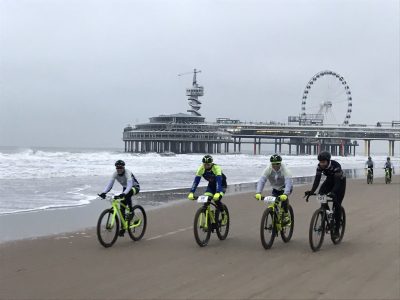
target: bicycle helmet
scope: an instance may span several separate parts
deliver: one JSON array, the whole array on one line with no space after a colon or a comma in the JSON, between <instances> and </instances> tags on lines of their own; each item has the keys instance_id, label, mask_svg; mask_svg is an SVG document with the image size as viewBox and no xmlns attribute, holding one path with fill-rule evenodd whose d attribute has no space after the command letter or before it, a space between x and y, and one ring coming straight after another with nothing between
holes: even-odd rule
<instances>
[{"instance_id":1,"label":"bicycle helmet","mask_svg":"<svg viewBox=\"0 0 400 300\"><path fill-rule=\"evenodd\" d=\"M320 161L330 161L331 159L331 154L329 152L325 151L324 151L320 153L319 152L318 159Z\"/></svg>"},{"instance_id":2,"label":"bicycle helmet","mask_svg":"<svg viewBox=\"0 0 400 300\"><path fill-rule=\"evenodd\" d=\"M125 167L125 162L121 160L117 160L115 163L115 167Z\"/></svg>"},{"instance_id":3,"label":"bicycle helmet","mask_svg":"<svg viewBox=\"0 0 400 300\"><path fill-rule=\"evenodd\" d=\"M276 154L272 155L270 158L270 162L273 164L281 164L282 160L282 157L280 155Z\"/></svg>"},{"instance_id":4,"label":"bicycle helmet","mask_svg":"<svg viewBox=\"0 0 400 300\"><path fill-rule=\"evenodd\" d=\"M213 163L213 159L211 155L206 155L202 158L202 162L205 163Z\"/></svg>"}]
</instances>

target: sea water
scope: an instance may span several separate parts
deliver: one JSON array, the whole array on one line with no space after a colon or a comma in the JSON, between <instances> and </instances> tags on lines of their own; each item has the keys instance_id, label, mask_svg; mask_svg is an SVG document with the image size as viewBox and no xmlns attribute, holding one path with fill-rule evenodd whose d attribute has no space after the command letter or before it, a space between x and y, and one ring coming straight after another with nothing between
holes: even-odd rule
<instances>
[{"instance_id":1,"label":"sea water","mask_svg":"<svg viewBox=\"0 0 400 300\"><path fill-rule=\"evenodd\" d=\"M30 148L26 149L14 148L0 148L0 214L9 214L21 212L72 207L86 205L97 198L97 193L101 193L108 182L115 169L114 162L119 159L126 161L126 168L132 171L140 183L141 192L157 191L166 191L180 189L189 191L193 181L195 172L201 163L202 154L182 154L170 156L165 156L153 153L143 154L132 154L117 150L49 148ZM228 179L228 185L256 182L269 162L269 155L235 154L214 154L214 162L221 166ZM315 156L283 156L283 160L295 177L314 176L317 162ZM348 157L332 157L341 164L343 168L351 170L364 168L366 156L350 156ZM374 157L376 172L376 176L383 175L383 166L387 156ZM112 192L121 193L121 187L116 181ZM398 171L400 160L395 158L393 162ZM147 204L157 205L157 201L153 201ZM201 185L207 184L203 179Z\"/></svg>"}]
</instances>

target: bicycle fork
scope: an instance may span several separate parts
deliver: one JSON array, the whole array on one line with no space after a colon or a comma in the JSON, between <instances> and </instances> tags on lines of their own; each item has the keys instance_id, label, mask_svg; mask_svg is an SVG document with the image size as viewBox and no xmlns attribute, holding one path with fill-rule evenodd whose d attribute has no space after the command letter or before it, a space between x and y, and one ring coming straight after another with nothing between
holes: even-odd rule
<instances>
[{"instance_id":1,"label":"bicycle fork","mask_svg":"<svg viewBox=\"0 0 400 300\"><path fill-rule=\"evenodd\" d=\"M211 224L216 223L215 218L215 216L210 207L211 206L207 206L206 211L205 209L205 214L200 214L199 221L200 224L205 224L203 225L204 229L208 229L209 223L209 219L211 222ZM205 218L204 223L203 221L203 217Z\"/></svg>"},{"instance_id":2,"label":"bicycle fork","mask_svg":"<svg viewBox=\"0 0 400 300\"><path fill-rule=\"evenodd\" d=\"M281 214L281 210L278 208L274 206L276 205L272 205L268 207L272 210L273 214L272 225L275 229L275 236L278 236L278 231L279 233L282 229L281 221L282 219Z\"/></svg>"}]
</instances>

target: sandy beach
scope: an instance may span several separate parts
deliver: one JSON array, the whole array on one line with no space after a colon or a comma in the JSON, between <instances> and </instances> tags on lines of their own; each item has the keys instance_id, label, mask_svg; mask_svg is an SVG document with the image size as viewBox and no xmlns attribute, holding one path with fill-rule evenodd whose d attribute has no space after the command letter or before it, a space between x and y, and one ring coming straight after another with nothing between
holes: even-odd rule
<instances>
[{"instance_id":1,"label":"sandy beach","mask_svg":"<svg viewBox=\"0 0 400 300\"><path fill-rule=\"evenodd\" d=\"M194 214L199 205L186 200L179 204L148 212L148 227L144 239L139 242L132 242L129 237L119 238L113 247L105 249L98 242L94 229L55 235L42 238L1 243L0 299L400 299L400 269L399 227L400 177L395 176L392 185L385 185L382 178L377 178L373 185L367 185L365 180L349 180L345 199L343 203L347 213L347 225L343 243L334 246L327 236L320 252L312 253L308 243L308 228L312 213L319 206L315 201L305 202L302 195L309 186L296 187L290 198L295 214L295 227L292 240L287 245L277 238L271 250L265 251L261 244L259 233L260 219L266 204L255 201L251 192L224 197L224 202L229 207L231 216L231 229L227 240L221 242L213 234L208 247L201 248L195 243L192 226Z\"/></svg>"}]
</instances>

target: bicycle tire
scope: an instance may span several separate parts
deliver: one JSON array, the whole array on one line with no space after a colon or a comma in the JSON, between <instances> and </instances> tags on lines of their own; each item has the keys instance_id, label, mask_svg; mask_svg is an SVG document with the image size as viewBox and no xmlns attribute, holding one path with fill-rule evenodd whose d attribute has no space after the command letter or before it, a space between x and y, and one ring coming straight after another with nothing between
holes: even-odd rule
<instances>
[{"instance_id":1,"label":"bicycle tire","mask_svg":"<svg viewBox=\"0 0 400 300\"><path fill-rule=\"evenodd\" d=\"M219 212L219 216L217 222L217 228L216 233L220 241L221 240L225 240L227 237L229 232L230 220L229 211L226 205L223 205L223 210L227 218L226 219L226 224L222 224L223 218L223 216L221 212ZM224 233L222 233L222 228L224 228L225 229Z\"/></svg>"},{"instance_id":2,"label":"bicycle tire","mask_svg":"<svg viewBox=\"0 0 400 300\"><path fill-rule=\"evenodd\" d=\"M310 222L309 233L309 243L312 250L314 252L318 251L321 247L323 243L325 234L325 218L326 220L325 214L326 214L324 210L322 209L317 209L313 214L313 215ZM317 233L317 237L319 234L319 241L315 244L313 239L314 233ZM318 226L317 222L321 222Z\"/></svg>"},{"instance_id":3,"label":"bicycle tire","mask_svg":"<svg viewBox=\"0 0 400 300\"><path fill-rule=\"evenodd\" d=\"M261 217L260 234L262 244L265 249L270 249L272 246L275 238L276 232L275 219L274 212L269 208L267 208L264 212L262 218ZM265 234L269 233L271 237L267 238L266 238ZM268 224L268 220L272 220L270 224Z\"/></svg>"},{"instance_id":4,"label":"bicycle tire","mask_svg":"<svg viewBox=\"0 0 400 300\"><path fill-rule=\"evenodd\" d=\"M200 207L195 214L193 230L194 228L194 236L197 243L200 247L203 247L207 245L209 241L211 234L211 219L208 215L207 225L208 224L207 228L204 228L206 212L206 208L204 207ZM205 233L205 237L203 240L200 236L200 232Z\"/></svg>"},{"instance_id":5,"label":"bicycle tire","mask_svg":"<svg viewBox=\"0 0 400 300\"><path fill-rule=\"evenodd\" d=\"M293 234L294 228L294 214L293 209L289 203L288 208L289 214L291 219L291 223L289 226L289 230L287 236L286 233L287 226L284 227L280 232L281 237L283 241L284 242L286 243L290 241Z\"/></svg>"},{"instance_id":6,"label":"bicycle tire","mask_svg":"<svg viewBox=\"0 0 400 300\"><path fill-rule=\"evenodd\" d=\"M342 206L341 208L342 214L341 213L341 218L340 231L339 238L335 238L331 233L331 239L334 245L339 244L342 240L345 232L346 224L346 215L345 210Z\"/></svg>"},{"instance_id":7,"label":"bicycle tire","mask_svg":"<svg viewBox=\"0 0 400 300\"><path fill-rule=\"evenodd\" d=\"M139 205L136 205L132 207L132 211L134 216L132 220L132 221L141 220L141 222L140 226L136 227L128 227L128 231L130 238L134 241L139 241L144 235L146 230L147 224L147 217L145 211L143 207ZM139 216L140 217L136 218L135 218L138 214ZM141 216L139 214L140 212Z\"/></svg>"},{"instance_id":8,"label":"bicycle tire","mask_svg":"<svg viewBox=\"0 0 400 300\"><path fill-rule=\"evenodd\" d=\"M112 228L107 228L107 225L106 226L105 230L111 233L110 235L111 239L110 241L106 241L102 233L103 228L102 227L102 222L104 217L107 217L106 224L108 224L109 221L113 214L113 209L105 209L100 215L97 224L97 234L98 240L102 246L106 248L111 247L116 241L118 237L119 230L120 224L118 216L116 214L114 224ZM115 232L113 234L112 232L115 228Z\"/></svg>"}]
</instances>

